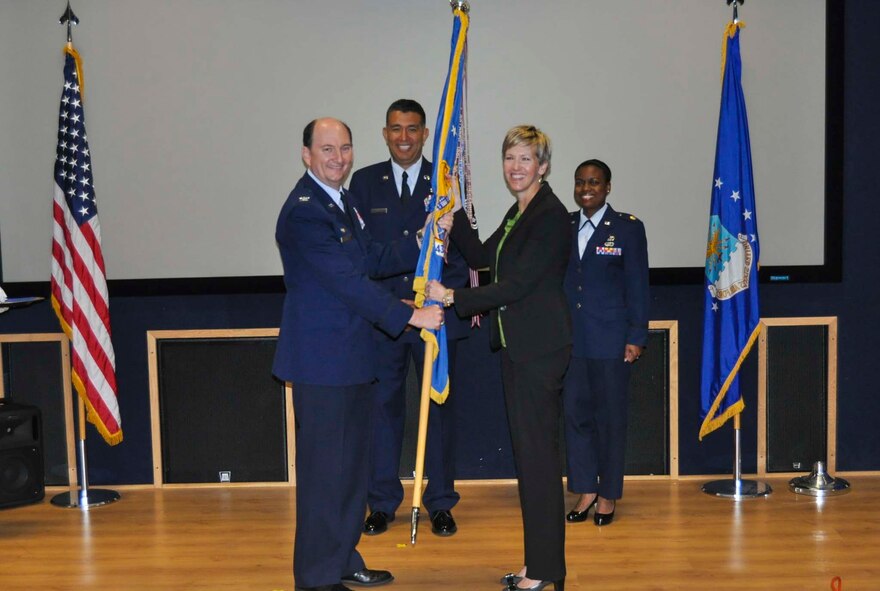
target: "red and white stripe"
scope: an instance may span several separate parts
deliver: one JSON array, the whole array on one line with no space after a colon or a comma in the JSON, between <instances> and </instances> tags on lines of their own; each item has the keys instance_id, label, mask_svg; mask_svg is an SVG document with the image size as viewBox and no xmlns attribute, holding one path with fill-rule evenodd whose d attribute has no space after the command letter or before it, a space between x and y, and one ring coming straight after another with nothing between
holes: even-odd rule
<instances>
[{"instance_id":1,"label":"red and white stripe","mask_svg":"<svg viewBox=\"0 0 880 591\"><path fill-rule=\"evenodd\" d=\"M121 419L119 410L115 372L115 356L111 340L108 293L101 244L99 219L96 215L80 227L69 210L64 193L56 182L54 194L51 285L52 301L64 329L72 343L73 380L77 389L89 406L89 420L94 423L108 443L115 444L122 440Z\"/></svg>"}]
</instances>

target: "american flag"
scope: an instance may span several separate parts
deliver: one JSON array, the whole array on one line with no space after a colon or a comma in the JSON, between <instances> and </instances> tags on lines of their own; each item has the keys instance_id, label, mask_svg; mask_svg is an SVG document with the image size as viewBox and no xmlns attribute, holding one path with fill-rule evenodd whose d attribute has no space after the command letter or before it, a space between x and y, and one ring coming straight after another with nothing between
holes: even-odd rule
<instances>
[{"instance_id":1,"label":"american flag","mask_svg":"<svg viewBox=\"0 0 880 591\"><path fill-rule=\"evenodd\" d=\"M109 303L89 147L86 135L82 98L81 62L78 54L69 43L65 49L64 86L60 106L57 155L54 170L55 185L54 189L51 288L52 303L63 329L72 342L72 381L88 410L88 420L95 425L108 444L114 445L122 441L121 419L118 404L115 371L115 356L111 340Z\"/></svg>"}]
</instances>

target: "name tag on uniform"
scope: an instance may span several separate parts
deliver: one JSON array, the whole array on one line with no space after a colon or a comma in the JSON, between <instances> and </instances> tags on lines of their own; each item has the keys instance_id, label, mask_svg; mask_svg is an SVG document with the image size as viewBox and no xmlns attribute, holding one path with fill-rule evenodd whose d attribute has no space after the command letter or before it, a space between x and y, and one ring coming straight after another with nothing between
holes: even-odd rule
<instances>
[{"instance_id":1,"label":"name tag on uniform","mask_svg":"<svg viewBox=\"0 0 880 591\"><path fill-rule=\"evenodd\" d=\"M370 211L371 214L385 214L388 212L388 208L371 208Z\"/></svg>"},{"instance_id":2,"label":"name tag on uniform","mask_svg":"<svg viewBox=\"0 0 880 591\"><path fill-rule=\"evenodd\" d=\"M622 256L622 248L614 247L596 246L596 255L613 256Z\"/></svg>"}]
</instances>

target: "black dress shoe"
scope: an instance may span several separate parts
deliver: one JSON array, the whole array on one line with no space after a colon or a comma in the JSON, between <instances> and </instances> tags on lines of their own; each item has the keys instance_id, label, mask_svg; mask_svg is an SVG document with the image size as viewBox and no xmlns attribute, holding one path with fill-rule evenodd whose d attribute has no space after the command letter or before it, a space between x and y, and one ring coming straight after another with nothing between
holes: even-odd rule
<instances>
[{"instance_id":1,"label":"black dress shoe","mask_svg":"<svg viewBox=\"0 0 880 591\"><path fill-rule=\"evenodd\" d=\"M390 517L387 513L379 511L374 511L366 518L363 528L363 532L367 535L375 535L380 534L386 531L388 526L387 524L395 520L393 513Z\"/></svg>"},{"instance_id":2,"label":"black dress shoe","mask_svg":"<svg viewBox=\"0 0 880 591\"><path fill-rule=\"evenodd\" d=\"M564 591L564 579L556 581L537 581L532 587L521 587L516 583L512 583L500 591L540 591L552 584L554 591Z\"/></svg>"},{"instance_id":3,"label":"black dress shoe","mask_svg":"<svg viewBox=\"0 0 880 591\"><path fill-rule=\"evenodd\" d=\"M364 568L364 569L343 577L341 579L343 583L368 587L384 585L393 581L394 577L389 571Z\"/></svg>"},{"instance_id":4,"label":"black dress shoe","mask_svg":"<svg viewBox=\"0 0 880 591\"><path fill-rule=\"evenodd\" d=\"M594 514L594 522L596 526L602 526L606 525L611 524L614 518L615 510L613 510L609 513L599 513L597 510Z\"/></svg>"},{"instance_id":5,"label":"black dress shoe","mask_svg":"<svg viewBox=\"0 0 880 591\"><path fill-rule=\"evenodd\" d=\"M566 521L571 523L582 522L587 520L590 509L596 504L598 499L598 495L596 495L591 503L582 511L571 510L566 516Z\"/></svg>"},{"instance_id":6,"label":"black dress shoe","mask_svg":"<svg viewBox=\"0 0 880 591\"><path fill-rule=\"evenodd\" d=\"M450 511L442 510L434 512L431 516L432 531L435 535L442 536L451 536L457 532L457 526L453 517L452 516Z\"/></svg>"}]
</instances>

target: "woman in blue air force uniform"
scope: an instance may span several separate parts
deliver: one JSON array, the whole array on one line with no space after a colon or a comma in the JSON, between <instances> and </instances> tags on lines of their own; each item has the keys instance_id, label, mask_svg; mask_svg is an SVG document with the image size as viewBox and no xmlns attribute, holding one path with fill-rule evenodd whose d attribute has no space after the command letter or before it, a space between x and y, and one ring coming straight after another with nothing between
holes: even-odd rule
<instances>
[{"instance_id":1,"label":"woman in blue air force uniform","mask_svg":"<svg viewBox=\"0 0 880 591\"><path fill-rule=\"evenodd\" d=\"M569 491L581 494L578 502L565 518L569 522L584 522L594 505L594 523L598 526L610 524L614 517L616 502L622 495L627 423L627 398L631 366L640 357L648 337L649 272L644 224L630 214L617 212L605 201L611 189L611 169L601 160L586 160L575 169L574 198L581 211L571 214L572 247L565 279L565 291L569 301L574 331L572 357L565 381L563 397Z\"/></svg>"}]
</instances>

